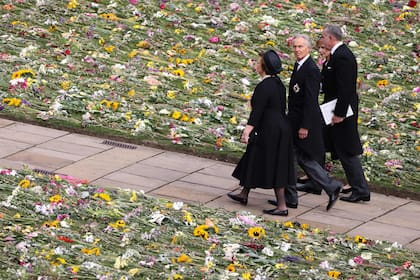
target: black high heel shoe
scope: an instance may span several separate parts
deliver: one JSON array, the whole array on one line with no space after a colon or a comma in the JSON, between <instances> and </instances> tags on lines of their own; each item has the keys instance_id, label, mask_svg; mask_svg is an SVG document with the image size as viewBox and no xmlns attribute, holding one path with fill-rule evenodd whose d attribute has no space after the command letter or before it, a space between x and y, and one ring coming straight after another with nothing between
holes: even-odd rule
<instances>
[{"instance_id":1,"label":"black high heel shoe","mask_svg":"<svg viewBox=\"0 0 420 280\"><path fill-rule=\"evenodd\" d=\"M270 210L265 209L264 208L263 213L272 215L283 216L288 216L288 209L284 210L279 210L276 208L272 209L268 209Z\"/></svg>"},{"instance_id":2,"label":"black high heel shoe","mask_svg":"<svg viewBox=\"0 0 420 280\"><path fill-rule=\"evenodd\" d=\"M246 206L248 201L248 198L244 198L234 194L230 193L228 193L227 196L233 200L234 200L241 203L241 204Z\"/></svg>"}]
</instances>

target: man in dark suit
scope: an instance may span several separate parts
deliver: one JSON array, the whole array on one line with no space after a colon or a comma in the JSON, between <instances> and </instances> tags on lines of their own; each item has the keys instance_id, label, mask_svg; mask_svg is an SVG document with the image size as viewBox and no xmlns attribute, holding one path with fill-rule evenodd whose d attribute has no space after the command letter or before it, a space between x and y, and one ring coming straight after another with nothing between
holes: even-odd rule
<instances>
[{"instance_id":1,"label":"man in dark suit","mask_svg":"<svg viewBox=\"0 0 420 280\"><path fill-rule=\"evenodd\" d=\"M310 56L311 44L309 37L305 35L299 34L294 37L292 44L296 62L289 84L288 107L288 118L291 124L297 162L302 169L314 185L320 189L324 189L329 197L327 211L331 208L338 198L342 183L329 177L328 173L320 164L324 156L325 151L322 136L322 123L320 109L318 103L318 99L321 78L319 69L316 64Z\"/></svg>"},{"instance_id":2,"label":"man in dark suit","mask_svg":"<svg viewBox=\"0 0 420 280\"><path fill-rule=\"evenodd\" d=\"M337 99L337 101L332 119L332 123L327 129L326 135L333 151L338 158L345 172L347 180L352 189L352 194L347 197L341 197L340 200L349 202L370 201L370 192L364 174L359 157L362 152L362 148L358 131L357 118L358 120L358 95L356 91L357 77L357 63L355 57L351 51L342 41L342 31L338 26L330 25L326 25L323 30L322 37L327 46L331 49L331 55L325 73L323 88L325 96L325 102ZM351 106L354 115L345 118L349 106Z\"/></svg>"}]
</instances>

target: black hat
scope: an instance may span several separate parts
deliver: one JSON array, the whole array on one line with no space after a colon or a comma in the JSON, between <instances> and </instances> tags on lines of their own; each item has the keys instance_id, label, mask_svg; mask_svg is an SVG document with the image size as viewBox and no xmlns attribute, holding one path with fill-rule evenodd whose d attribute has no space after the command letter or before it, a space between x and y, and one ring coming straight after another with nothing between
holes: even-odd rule
<instances>
[{"instance_id":1,"label":"black hat","mask_svg":"<svg viewBox=\"0 0 420 280\"><path fill-rule=\"evenodd\" d=\"M273 50L272 49L267 51L263 54L263 57L264 63L267 69L268 73L265 73L269 75L274 75L280 73L282 69L282 65L281 60L277 53Z\"/></svg>"}]
</instances>

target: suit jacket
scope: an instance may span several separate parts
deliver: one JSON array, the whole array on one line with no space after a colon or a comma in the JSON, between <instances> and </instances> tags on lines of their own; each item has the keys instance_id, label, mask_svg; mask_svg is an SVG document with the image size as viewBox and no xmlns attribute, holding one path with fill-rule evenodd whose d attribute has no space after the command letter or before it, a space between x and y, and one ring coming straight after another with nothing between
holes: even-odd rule
<instances>
[{"instance_id":1,"label":"suit jacket","mask_svg":"<svg viewBox=\"0 0 420 280\"><path fill-rule=\"evenodd\" d=\"M357 125L358 113L358 95L356 90L357 84L357 63L355 57L349 48L344 44L337 48L331 56L324 73L323 82L323 91L325 95L325 102L338 98L334 113L337 116L344 117L350 104L354 113L352 117L345 118L343 122L332 126L327 126L327 134L324 136L330 138L326 141L332 143L332 149L349 155L350 156L362 154L362 149Z\"/></svg>"},{"instance_id":2,"label":"suit jacket","mask_svg":"<svg viewBox=\"0 0 420 280\"><path fill-rule=\"evenodd\" d=\"M320 71L318 67L310 56L298 70L294 70L291 77L289 85L288 104L288 117L291 123L294 143L297 148L311 158L321 163L325 152L322 133L322 118L318 102L318 98L321 78ZM304 139L299 139L298 132L300 128L304 128L308 129L308 137Z\"/></svg>"}]
</instances>

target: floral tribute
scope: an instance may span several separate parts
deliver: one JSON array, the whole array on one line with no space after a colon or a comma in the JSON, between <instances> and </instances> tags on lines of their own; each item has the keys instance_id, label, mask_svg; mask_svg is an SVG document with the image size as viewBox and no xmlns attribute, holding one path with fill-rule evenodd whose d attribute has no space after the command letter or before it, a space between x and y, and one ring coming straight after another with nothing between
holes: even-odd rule
<instances>
[{"instance_id":1,"label":"floral tribute","mask_svg":"<svg viewBox=\"0 0 420 280\"><path fill-rule=\"evenodd\" d=\"M247 212L234 213L219 209L213 209L150 197L141 192L125 189L101 188L71 177L56 175L47 176L26 170L18 171L0 168L0 236L2 252L0 256L0 279L9 279L11 275L19 279L265 279L418 279L420 275L420 254L406 249L396 243L368 239L362 236L349 237L291 221L281 222L268 221Z\"/></svg>"},{"instance_id":2,"label":"floral tribute","mask_svg":"<svg viewBox=\"0 0 420 280\"><path fill-rule=\"evenodd\" d=\"M316 42L325 23L332 22L343 27L346 42L356 55L359 63L359 77L358 90L360 95L359 124L364 148L363 163L367 178L374 184L414 191L420 182L419 161L420 143L419 98L420 90L419 65L420 47L418 37L419 7L412 1L384 0L363 0L351 2L330 0L318 1L303 0L265 1L192 1L170 0L153 1L125 0L78 1L32 0L10 0L1 2L0 57L0 114L31 120L37 118L53 124L96 131L100 128L106 132L132 138L141 143L155 143L212 155L217 158L238 157L246 148L239 140L249 113L248 102L258 78L252 67L260 49L275 48L283 59L282 79L287 86L294 60L290 46L291 36L296 33L306 33ZM317 50L313 50L313 57L318 58Z\"/></svg>"}]
</instances>

